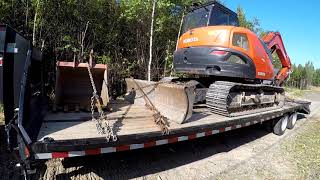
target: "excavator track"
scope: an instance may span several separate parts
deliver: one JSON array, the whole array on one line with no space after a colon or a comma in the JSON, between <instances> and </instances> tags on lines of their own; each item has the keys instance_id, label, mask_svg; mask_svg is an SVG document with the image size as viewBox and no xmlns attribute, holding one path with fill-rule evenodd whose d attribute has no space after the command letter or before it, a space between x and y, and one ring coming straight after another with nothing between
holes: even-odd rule
<instances>
[{"instance_id":1,"label":"excavator track","mask_svg":"<svg viewBox=\"0 0 320 180\"><path fill-rule=\"evenodd\" d=\"M221 81L217 81L211 84L207 92L206 99L206 104L208 108L210 108L211 112L221 115L231 117L261 112L278 108L284 106L284 92L283 88L259 84L245 84L229 82ZM268 92L270 95L260 95L260 100L264 98L264 102L255 102L247 97L244 97L244 95L249 93L254 97L258 96L262 92ZM247 98L252 103L240 104L243 102L243 98ZM234 103L235 99L238 103ZM266 101L266 97L269 98ZM236 98L241 98L237 100ZM240 95L243 93L243 96ZM276 101L276 97L278 98ZM274 102L273 98L274 96Z\"/></svg>"}]
</instances>

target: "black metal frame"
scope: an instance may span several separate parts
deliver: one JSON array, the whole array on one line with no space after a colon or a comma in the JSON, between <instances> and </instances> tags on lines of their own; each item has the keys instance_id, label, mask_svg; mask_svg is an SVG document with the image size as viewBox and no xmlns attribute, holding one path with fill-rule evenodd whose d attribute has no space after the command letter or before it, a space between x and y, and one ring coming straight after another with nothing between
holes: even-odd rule
<instances>
[{"instance_id":1,"label":"black metal frame","mask_svg":"<svg viewBox=\"0 0 320 180\"><path fill-rule=\"evenodd\" d=\"M34 67L41 67L39 66L35 66L36 62L41 65L42 61L42 53L33 47L30 41L28 40L22 35L8 25L0 25L2 35L1 44L1 52L3 59L3 63L1 69L1 84L2 82L1 92L3 96L2 103L4 104L5 124L5 129L7 133L7 143L9 151L18 151L13 153L15 158L20 164L25 176L27 175L27 171L31 169L31 165L33 160L25 155L25 148L32 152L32 149L30 145L34 142L34 138L29 136L39 132L34 124L42 122L36 122L26 115L30 113L28 107L34 95L30 95L30 83L36 75L30 76L35 73L42 73L41 69L34 69ZM34 114L38 116L38 112Z\"/></svg>"}]
</instances>

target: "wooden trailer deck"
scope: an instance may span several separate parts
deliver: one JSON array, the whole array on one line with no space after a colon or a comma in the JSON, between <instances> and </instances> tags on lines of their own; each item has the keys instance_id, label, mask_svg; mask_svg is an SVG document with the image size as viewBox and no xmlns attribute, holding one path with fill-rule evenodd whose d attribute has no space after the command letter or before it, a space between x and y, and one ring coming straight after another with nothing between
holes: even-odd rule
<instances>
[{"instance_id":1,"label":"wooden trailer deck","mask_svg":"<svg viewBox=\"0 0 320 180\"><path fill-rule=\"evenodd\" d=\"M118 101L112 104L113 111L107 114L109 121L113 125L114 131L117 134L118 140L114 142L108 142L104 135L98 134L96 127L96 122L91 120L91 114L82 112L58 113L49 112L45 117L43 122L36 142L32 144L32 150L37 154L35 158L42 159L47 159L54 158L54 153L58 153L57 157L71 157L70 152L76 152L84 155L92 150L99 153L114 152L125 149L126 150L134 149L153 146L160 144L164 144L197 138L247 126L260 123L289 113L300 112L305 114L309 113L309 107L310 103L306 102L287 102L284 107L264 112L236 117L230 118L211 113L205 108L198 108L194 110L194 114L190 120L182 125L169 120L169 125L170 135L163 135L158 126L154 124L152 114L153 113L144 106L132 105L122 101Z\"/></svg>"},{"instance_id":2,"label":"wooden trailer deck","mask_svg":"<svg viewBox=\"0 0 320 180\"><path fill-rule=\"evenodd\" d=\"M96 125L96 121L91 121L91 113L78 112L62 113L64 112L55 113L49 112L45 117L45 118L38 136L38 141L42 141L44 138L49 137L55 140L80 139L93 138L102 138L106 136L97 134ZM153 132L161 133L159 127L154 123L151 111L144 106L138 105L132 105L124 102L112 104L113 112L107 113L107 118L113 127L115 133L120 137L126 135L143 134ZM179 124L169 120L169 130L174 131L182 128L191 127L213 123L223 122L230 118L214 114L213 114L200 108L196 110L194 115L187 123Z\"/></svg>"}]
</instances>

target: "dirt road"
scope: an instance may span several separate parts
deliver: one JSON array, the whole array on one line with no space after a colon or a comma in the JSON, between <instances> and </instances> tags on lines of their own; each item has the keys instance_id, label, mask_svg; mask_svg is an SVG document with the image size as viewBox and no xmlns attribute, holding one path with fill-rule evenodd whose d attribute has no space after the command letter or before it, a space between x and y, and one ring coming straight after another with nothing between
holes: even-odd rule
<instances>
[{"instance_id":1,"label":"dirt road","mask_svg":"<svg viewBox=\"0 0 320 180\"><path fill-rule=\"evenodd\" d=\"M287 131L285 135L280 137L268 132L259 126L254 126L214 136L186 142L165 146L122 153L62 160L53 160L46 163L48 167L41 170L39 177L45 179L126 179L130 178L147 179L211 179L215 178L228 179L242 178L253 179L259 178L278 179L289 179L293 177L299 177L297 173L297 168L286 156L281 149L281 142L294 137L308 122L305 118L301 118L297 124L295 130ZM306 98L312 100L312 114L310 119L315 119L320 116L320 97L319 93L307 93Z\"/></svg>"}]
</instances>

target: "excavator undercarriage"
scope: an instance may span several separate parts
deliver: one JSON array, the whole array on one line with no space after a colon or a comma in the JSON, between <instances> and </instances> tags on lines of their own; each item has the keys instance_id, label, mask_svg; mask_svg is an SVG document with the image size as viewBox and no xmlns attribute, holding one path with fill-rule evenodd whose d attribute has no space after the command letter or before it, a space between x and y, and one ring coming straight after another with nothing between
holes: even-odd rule
<instances>
[{"instance_id":1,"label":"excavator undercarriage","mask_svg":"<svg viewBox=\"0 0 320 180\"><path fill-rule=\"evenodd\" d=\"M229 82L218 81L210 85L206 97L206 105L210 108L212 112L222 115L227 116L237 116L249 114L261 111L269 110L274 108L278 108L283 106L284 98L284 92L283 88L258 84L245 84Z\"/></svg>"}]
</instances>

